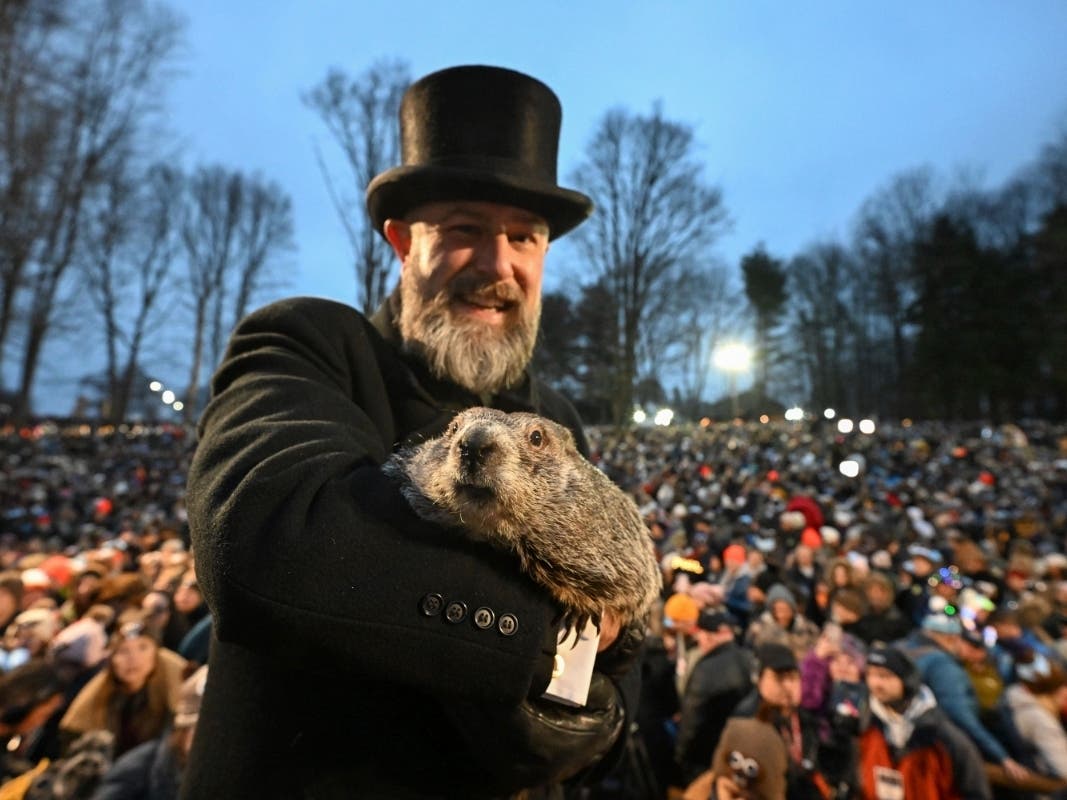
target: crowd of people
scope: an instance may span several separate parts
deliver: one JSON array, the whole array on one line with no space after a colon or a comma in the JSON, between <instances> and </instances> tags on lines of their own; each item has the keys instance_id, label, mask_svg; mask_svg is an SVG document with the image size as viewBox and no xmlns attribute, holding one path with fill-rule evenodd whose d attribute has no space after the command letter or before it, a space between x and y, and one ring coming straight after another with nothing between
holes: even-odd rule
<instances>
[{"instance_id":1,"label":"crowd of people","mask_svg":"<svg viewBox=\"0 0 1067 800\"><path fill-rule=\"evenodd\" d=\"M922 424L884 425L875 434L841 433L827 421L801 423L721 425L684 431L656 428L593 436L594 458L609 475L632 491L649 525L664 574L663 606L654 616L643 667L639 769L661 790L689 798L726 797L1002 798L1063 797L1067 781L1067 738L1061 721L1067 710L1067 556L1067 428L1039 423L1001 426ZM739 719L755 719L767 727L740 737L733 729Z\"/></svg>"},{"instance_id":2,"label":"crowd of people","mask_svg":"<svg viewBox=\"0 0 1067 800\"><path fill-rule=\"evenodd\" d=\"M1038 423L1017 426L883 425L874 434L840 434L826 423L741 422L688 427L589 430L594 462L632 494L648 524L664 576L662 603L653 613L643 658L641 702L630 755L591 793L598 796L717 798L1038 798L1067 796L1067 638L1067 428ZM176 798L204 687L212 619L199 592L184 511L184 482L194 443L179 427L137 426L107 428L43 426L0 433L3 512L0 534L0 734L3 738L1 798ZM838 466L846 459L863 465L858 475L846 475Z\"/></svg>"}]
</instances>

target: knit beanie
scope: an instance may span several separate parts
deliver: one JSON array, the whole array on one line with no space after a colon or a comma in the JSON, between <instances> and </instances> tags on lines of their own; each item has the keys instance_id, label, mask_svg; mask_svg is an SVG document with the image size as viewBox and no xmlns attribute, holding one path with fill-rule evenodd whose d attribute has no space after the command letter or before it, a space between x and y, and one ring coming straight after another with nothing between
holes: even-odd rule
<instances>
[{"instance_id":1,"label":"knit beanie","mask_svg":"<svg viewBox=\"0 0 1067 800\"><path fill-rule=\"evenodd\" d=\"M779 583L771 587L767 593L766 604L768 608L772 608L774 603L778 601L785 601L795 612L796 608L796 600L794 596L786 586Z\"/></svg>"},{"instance_id":2,"label":"knit beanie","mask_svg":"<svg viewBox=\"0 0 1067 800\"><path fill-rule=\"evenodd\" d=\"M901 679L904 686L904 699L909 699L918 693L921 683L921 675L915 662L903 651L896 647L879 645L873 648L867 655L867 665L885 668Z\"/></svg>"}]
</instances>

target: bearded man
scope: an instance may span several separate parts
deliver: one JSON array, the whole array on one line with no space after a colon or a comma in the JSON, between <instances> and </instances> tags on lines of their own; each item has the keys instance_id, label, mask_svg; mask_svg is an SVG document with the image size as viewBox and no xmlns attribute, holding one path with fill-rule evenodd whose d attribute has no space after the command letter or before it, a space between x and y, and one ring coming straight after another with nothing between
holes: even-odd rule
<instances>
[{"instance_id":1,"label":"bearded man","mask_svg":"<svg viewBox=\"0 0 1067 800\"><path fill-rule=\"evenodd\" d=\"M268 797L498 797L528 789L530 797L559 796L561 782L592 781L624 747L625 718L637 685L634 660L645 631L605 621L587 706L575 710L542 698L553 668L559 612L545 593L521 575L513 557L417 519L379 467L398 448L439 434L457 411L477 405L543 414L569 427L583 453L588 450L574 407L527 371L537 334L544 260L550 242L582 222L593 209L587 196L555 185L561 106L550 89L527 75L491 67L457 67L429 75L407 89L400 112L403 164L376 177L367 188L367 211L402 263L399 287L369 320L341 303L302 298L278 302L249 316L235 331L213 383L213 398L202 416L187 497L199 582L216 619L209 677L183 792L186 798Z\"/></svg>"}]
</instances>

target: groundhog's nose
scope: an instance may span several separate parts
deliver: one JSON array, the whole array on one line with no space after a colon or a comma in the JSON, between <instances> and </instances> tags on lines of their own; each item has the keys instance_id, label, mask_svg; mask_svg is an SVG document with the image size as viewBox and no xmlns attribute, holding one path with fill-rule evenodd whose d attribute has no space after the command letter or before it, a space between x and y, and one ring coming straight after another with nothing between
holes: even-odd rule
<instances>
[{"instance_id":1,"label":"groundhog's nose","mask_svg":"<svg viewBox=\"0 0 1067 800\"><path fill-rule=\"evenodd\" d=\"M486 457L494 450L496 446L486 432L476 429L466 434L458 443L459 455L464 467L469 471L474 471L484 464Z\"/></svg>"}]
</instances>

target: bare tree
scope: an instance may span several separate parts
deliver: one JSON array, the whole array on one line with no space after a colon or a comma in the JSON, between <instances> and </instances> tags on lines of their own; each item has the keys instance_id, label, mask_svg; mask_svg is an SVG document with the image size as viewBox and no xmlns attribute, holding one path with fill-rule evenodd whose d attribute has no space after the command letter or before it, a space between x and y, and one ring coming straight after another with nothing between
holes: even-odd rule
<instances>
[{"instance_id":1,"label":"bare tree","mask_svg":"<svg viewBox=\"0 0 1067 800\"><path fill-rule=\"evenodd\" d=\"M893 383L899 386L908 366L908 341L907 330L909 309L915 298L914 245L927 231L937 206L933 170L923 167L899 173L864 202L859 212L855 226L855 249L865 267L870 287L870 307L885 324L893 355ZM902 399L898 394L893 403L893 411L899 411Z\"/></svg>"},{"instance_id":2,"label":"bare tree","mask_svg":"<svg viewBox=\"0 0 1067 800\"><path fill-rule=\"evenodd\" d=\"M619 361L615 365L612 412L617 423L628 417L638 376L638 363L643 333L662 294L674 287L677 274L694 264L706 263L708 253L726 225L727 217L720 190L704 182L691 127L665 119L658 105L647 117L620 110L607 112L587 148L585 161L573 172L572 182L592 197L598 209L591 220L572 234L595 278L608 290L617 319Z\"/></svg>"},{"instance_id":3,"label":"bare tree","mask_svg":"<svg viewBox=\"0 0 1067 800\"><path fill-rule=\"evenodd\" d=\"M56 298L82 243L84 215L95 194L137 149L139 137L155 109L164 69L177 43L180 26L171 13L138 0L103 0L79 4L76 14L70 5L30 2L5 5L4 22L19 14L9 10L20 5L33 8L29 23L11 34L20 43L18 58L29 58L35 66L5 67L5 86L13 95L4 99L5 111L22 108L31 120L26 126L8 120L5 125L4 241L4 286L1 305L0 335L7 335L16 292L25 292L26 300L18 304L24 316L21 367L14 411L16 418L28 413L41 351L61 309ZM22 204L21 212L12 210L12 200ZM28 129L43 138L27 136Z\"/></svg>"},{"instance_id":4,"label":"bare tree","mask_svg":"<svg viewBox=\"0 0 1067 800\"><path fill-rule=\"evenodd\" d=\"M293 227L290 198L275 184L217 167L200 167L189 180L181 228L181 239L188 269L187 289L193 316L192 358L184 408L185 419L190 420L197 413L206 348L210 348L208 358L213 365L220 358L223 342L233 326L245 314L254 295L262 286L281 255L292 248ZM232 315L226 315L228 300L233 297Z\"/></svg>"},{"instance_id":5,"label":"bare tree","mask_svg":"<svg viewBox=\"0 0 1067 800\"><path fill-rule=\"evenodd\" d=\"M380 61L354 79L337 69L332 69L321 83L304 96L304 102L318 113L342 153L348 172L339 189L319 150L317 156L330 196L351 245L357 286L357 306L369 312L375 309L384 299L390 288L388 284L394 260L392 252L368 218L363 199L364 190L374 176L399 163L398 114L401 96L410 82L408 65L398 61Z\"/></svg>"},{"instance_id":6,"label":"bare tree","mask_svg":"<svg viewBox=\"0 0 1067 800\"><path fill-rule=\"evenodd\" d=\"M82 258L88 296L102 320L107 358L105 415L114 423L125 419L135 378L140 373L140 362L146 338L159 322L160 298L169 283L178 250L177 229L183 178L176 170L165 165L154 165L143 176L114 172L107 185L105 196L88 218Z\"/></svg>"}]
</instances>

